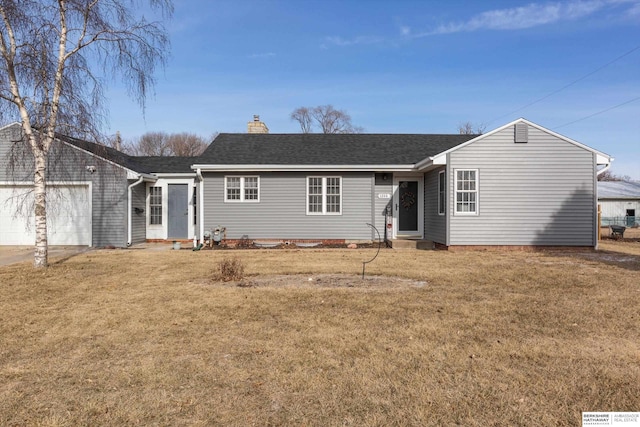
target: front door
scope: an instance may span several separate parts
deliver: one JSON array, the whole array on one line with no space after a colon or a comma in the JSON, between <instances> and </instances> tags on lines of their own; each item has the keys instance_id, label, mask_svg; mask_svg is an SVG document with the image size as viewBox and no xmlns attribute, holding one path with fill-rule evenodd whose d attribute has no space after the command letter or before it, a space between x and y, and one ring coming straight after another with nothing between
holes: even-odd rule
<instances>
[{"instance_id":1,"label":"front door","mask_svg":"<svg viewBox=\"0 0 640 427\"><path fill-rule=\"evenodd\" d=\"M188 207L189 195L188 190L189 186L186 184L168 184L168 239L184 239L189 238L188 233L188 222L189 218L188 213Z\"/></svg>"},{"instance_id":2,"label":"front door","mask_svg":"<svg viewBox=\"0 0 640 427\"><path fill-rule=\"evenodd\" d=\"M415 177L398 177L395 179L394 206L394 214L396 225L396 236L401 237L422 237L422 216L423 209L422 205L423 201L422 178Z\"/></svg>"}]
</instances>

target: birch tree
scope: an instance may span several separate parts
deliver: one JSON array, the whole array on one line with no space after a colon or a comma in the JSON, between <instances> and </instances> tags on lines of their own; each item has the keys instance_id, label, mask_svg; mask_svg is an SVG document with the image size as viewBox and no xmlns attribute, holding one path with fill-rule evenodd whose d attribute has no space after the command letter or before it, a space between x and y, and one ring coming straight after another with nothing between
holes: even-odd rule
<instances>
[{"instance_id":1,"label":"birch tree","mask_svg":"<svg viewBox=\"0 0 640 427\"><path fill-rule=\"evenodd\" d=\"M47 219L47 162L56 132L72 135L98 135L105 118L103 90L105 82L120 78L127 88L129 93L144 110L145 101L155 81L153 75L155 67L164 65L169 45L167 33L161 21L149 21L140 14L141 9L164 18L169 18L173 11L172 2L167 0L0 0L0 112L20 121L24 138L33 156L34 164L33 188L36 238L33 264L37 267L46 267L48 263Z\"/></svg>"}]
</instances>

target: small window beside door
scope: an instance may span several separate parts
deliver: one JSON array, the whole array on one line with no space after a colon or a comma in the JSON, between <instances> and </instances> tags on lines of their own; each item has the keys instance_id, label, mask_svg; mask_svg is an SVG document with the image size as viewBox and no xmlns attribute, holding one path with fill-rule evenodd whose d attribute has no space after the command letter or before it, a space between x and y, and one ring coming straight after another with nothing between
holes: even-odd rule
<instances>
[{"instance_id":1,"label":"small window beside door","mask_svg":"<svg viewBox=\"0 0 640 427\"><path fill-rule=\"evenodd\" d=\"M149 188L149 197L150 225L162 225L162 187L158 187L154 186Z\"/></svg>"}]
</instances>

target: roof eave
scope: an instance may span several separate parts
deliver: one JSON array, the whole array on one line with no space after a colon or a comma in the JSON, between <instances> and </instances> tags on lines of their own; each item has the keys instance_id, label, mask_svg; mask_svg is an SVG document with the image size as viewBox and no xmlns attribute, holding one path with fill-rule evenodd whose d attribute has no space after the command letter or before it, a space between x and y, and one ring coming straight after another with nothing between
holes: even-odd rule
<instances>
[{"instance_id":1,"label":"roof eave","mask_svg":"<svg viewBox=\"0 0 640 427\"><path fill-rule=\"evenodd\" d=\"M247 172L270 171L306 171L313 172L356 171L404 172L412 172L416 171L416 166L412 164L382 165L375 164L357 165L285 165L269 164L265 165L247 164L193 164L190 169L197 170L204 172Z\"/></svg>"}]
</instances>

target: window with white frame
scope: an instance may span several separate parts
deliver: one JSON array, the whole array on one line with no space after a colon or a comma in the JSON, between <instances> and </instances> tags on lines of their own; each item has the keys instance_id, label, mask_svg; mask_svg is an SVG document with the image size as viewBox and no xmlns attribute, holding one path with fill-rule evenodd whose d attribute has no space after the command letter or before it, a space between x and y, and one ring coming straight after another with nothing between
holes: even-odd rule
<instances>
[{"instance_id":1,"label":"window with white frame","mask_svg":"<svg viewBox=\"0 0 640 427\"><path fill-rule=\"evenodd\" d=\"M340 215L342 207L341 199L341 177L307 177L307 214L312 215Z\"/></svg>"},{"instance_id":2,"label":"window with white frame","mask_svg":"<svg viewBox=\"0 0 640 427\"><path fill-rule=\"evenodd\" d=\"M225 179L225 202L259 202L259 176L227 176Z\"/></svg>"},{"instance_id":3,"label":"window with white frame","mask_svg":"<svg viewBox=\"0 0 640 427\"><path fill-rule=\"evenodd\" d=\"M445 170L439 172L438 177L438 215L445 215L446 201L446 189Z\"/></svg>"},{"instance_id":4,"label":"window with white frame","mask_svg":"<svg viewBox=\"0 0 640 427\"><path fill-rule=\"evenodd\" d=\"M460 169L455 171L455 186L456 214L476 215L478 212L478 170L464 170Z\"/></svg>"},{"instance_id":5,"label":"window with white frame","mask_svg":"<svg viewBox=\"0 0 640 427\"><path fill-rule=\"evenodd\" d=\"M149 188L149 201L150 223L152 225L162 225L162 187L153 186Z\"/></svg>"}]
</instances>

